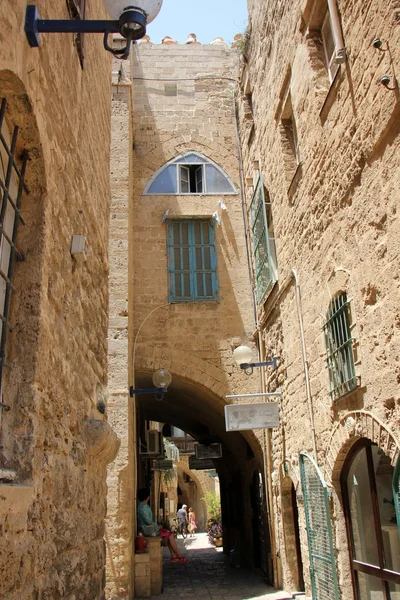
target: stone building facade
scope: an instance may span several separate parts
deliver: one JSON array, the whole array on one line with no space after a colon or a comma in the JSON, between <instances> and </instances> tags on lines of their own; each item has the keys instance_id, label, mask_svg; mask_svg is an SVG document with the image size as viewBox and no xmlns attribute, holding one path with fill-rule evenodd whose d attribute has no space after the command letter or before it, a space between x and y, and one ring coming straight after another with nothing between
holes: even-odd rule
<instances>
[{"instance_id":1,"label":"stone building facade","mask_svg":"<svg viewBox=\"0 0 400 600\"><path fill-rule=\"evenodd\" d=\"M106 465L116 455L118 439L106 422L108 265L110 98L110 61L102 46L102 36L86 36L83 52L79 53L73 35L57 34L42 35L40 48L30 48L23 30L26 2L5 0L1 3L0 74L1 128L0 152L1 244L2 373L0 407L0 596L5 600L62 599L94 600L104 598L105 545L104 536ZM78 2L56 3L45 0L40 3L40 15L56 19L70 19L67 5L79 11ZM87 18L107 18L102 1L87 3ZM87 249L74 258L71 254L72 236L85 236ZM19 186L23 173L25 184Z\"/></svg>"},{"instance_id":2,"label":"stone building facade","mask_svg":"<svg viewBox=\"0 0 400 600\"><path fill-rule=\"evenodd\" d=\"M239 53L219 41L213 45L138 43L131 64L116 62L113 68L112 147L112 199L110 239L111 270L109 352L109 419L122 441L117 460L109 467L109 488L107 534L110 544L107 591L110 597L117 598L120 589L126 590L128 597L134 597L135 558L132 551L135 528L135 500L137 488L150 483L156 488L151 461L147 460L149 427L154 440L153 423L173 425L202 443L221 442L223 457L215 461L219 477L223 512L225 549L240 551L243 563L255 564L264 550L265 532L260 484L263 476L264 432L225 432L224 405L234 402L225 395L261 392L258 374L248 378L233 362L233 350L243 342L251 343L255 326L243 214L242 186L234 101L239 71ZM169 369L173 380L162 400L158 402L152 394L128 396L128 386L144 389L153 387L152 375L159 368ZM183 469L195 482L198 474ZM196 508L200 518L203 512L200 503ZM204 487L199 478L199 490Z\"/></svg>"},{"instance_id":3,"label":"stone building facade","mask_svg":"<svg viewBox=\"0 0 400 600\"><path fill-rule=\"evenodd\" d=\"M398 490L400 389L399 272L400 139L399 134L399 7L397 2L345 2L341 0L304 0L273 2L249 0L249 29L246 36L238 106L249 224L258 243L254 207L265 203L265 214L261 224L269 239L260 263L257 256L252 264L261 352L279 359L278 369L267 377L267 389L278 384L282 387L281 426L271 434L272 470L269 483L274 495L273 510L275 583L290 591L305 589L308 596L319 599L398 599L400 587Z\"/></svg>"}]
</instances>

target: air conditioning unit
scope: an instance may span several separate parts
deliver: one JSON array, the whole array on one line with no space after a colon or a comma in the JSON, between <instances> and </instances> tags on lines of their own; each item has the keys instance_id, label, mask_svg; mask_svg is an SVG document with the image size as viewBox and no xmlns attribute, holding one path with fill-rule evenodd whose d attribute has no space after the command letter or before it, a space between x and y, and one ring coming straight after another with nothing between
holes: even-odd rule
<instances>
[{"instance_id":1,"label":"air conditioning unit","mask_svg":"<svg viewBox=\"0 0 400 600\"><path fill-rule=\"evenodd\" d=\"M163 449L162 437L162 433L157 430L148 430L146 433L146 451L141 453L155 456L159 456L164 454Z\"/></svg>"}]
</instances>

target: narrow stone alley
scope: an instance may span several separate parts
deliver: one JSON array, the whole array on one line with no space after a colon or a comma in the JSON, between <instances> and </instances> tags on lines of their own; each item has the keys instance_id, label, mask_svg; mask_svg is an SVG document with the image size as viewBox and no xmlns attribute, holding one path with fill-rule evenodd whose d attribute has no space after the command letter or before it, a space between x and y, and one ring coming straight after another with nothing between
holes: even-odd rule
<instances>
[{"instance_id":1,"label":"narrow stone alley","mask_svg":"<svg viewBox=\"0 0 400 600\"><path fill-rule=\"evenodd\" d=\"M266 586L260 573L246 569L232 567L228 557L224 555L221 548L216 548L209 543L206 533L200 533L194 538L178 539L178 545L183 555L190 560L190 564L186 566L171 564L168 550L164 547L164 593L156 597L165 600L174 600L178 599L191 600L197 599L210 600L287 600L292 599L293 595ZM304 595L294 596L299 599L305 599Z\"/></svg>"}]
</instances>

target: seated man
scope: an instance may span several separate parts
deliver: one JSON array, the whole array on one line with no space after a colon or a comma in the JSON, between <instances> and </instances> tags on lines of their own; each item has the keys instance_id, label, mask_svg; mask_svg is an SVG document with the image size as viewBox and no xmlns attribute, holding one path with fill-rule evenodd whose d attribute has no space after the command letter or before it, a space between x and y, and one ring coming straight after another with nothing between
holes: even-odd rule
<instances>
[{"instance_id":1,"label":"seated man","mask_svg":"<svg viewBox=\"0 0 400 600\"><path fill-rule=\"evenodd\" d=\"M141 532L146 536L161 536L165 540L171 555L171 562L182 564L188 564L190 561L182 556L179 551L174 537L171 531L156 524L153 519L153 515L148 503L150 499L150 492L149 488L143 488L138 491L138 499L139 501L137 509L138 529Z\"/></svg>"}]
</instances>

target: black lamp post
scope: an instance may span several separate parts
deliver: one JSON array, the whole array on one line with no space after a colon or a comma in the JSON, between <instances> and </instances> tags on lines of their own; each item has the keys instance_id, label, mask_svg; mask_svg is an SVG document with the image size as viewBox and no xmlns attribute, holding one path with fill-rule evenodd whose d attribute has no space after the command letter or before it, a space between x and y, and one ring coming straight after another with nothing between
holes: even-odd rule
<instances>
[{"instance_id":1,"label":"black lamp post","mask_svg":"<svg viewBox=\"0 0 400 600\"><path fill-rule=\"evenodd\" d=\"M115 56L122 59L128 58L132 42L142 38L146 32L146 25L152 21L160 11L163 0L133 0L134 4L129 5L129 0L104 0L105 7L113 20L41 20L35 5L28 5L26 10L25 23L25 32L31 47L38 47L40 43L40 33L104 33L104 48ZM127 41L125 48L117 50L112 49L107 42L110 34L119 32Z\"/></svg>"}]
</instances>

